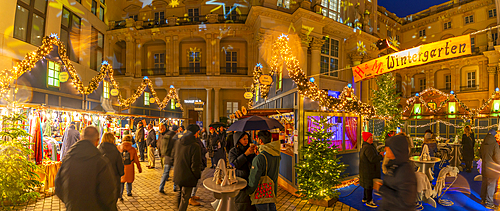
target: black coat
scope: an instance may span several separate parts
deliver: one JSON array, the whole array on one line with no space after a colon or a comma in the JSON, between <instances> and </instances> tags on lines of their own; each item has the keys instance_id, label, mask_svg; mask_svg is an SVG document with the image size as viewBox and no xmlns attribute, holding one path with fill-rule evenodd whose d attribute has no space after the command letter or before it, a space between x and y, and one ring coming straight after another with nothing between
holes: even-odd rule
<instances>
[{"instance_id":1,"label":"black coat","mask_svg":"<svg viewBox=\"0 0 500 211\"><path fill-rule=\"evenodd\" d=\"M146 142L147 146L150 146L154 148L156 147L156 133L154 129L150 129L152 130L149 130Z\"/></svg>"},{"instance_id":2,"label":"black coat","mask_svg":"<svg viewBox=\"0 0 500 211\"><path fill-rule=\"evenodd\" d=\"M471 133L469 137L465 134L463 134L462 139L462 147L463 151L462 154L464 161L470 161L474 160L474 148L475 142L474 133Z\"/></svg>"},{"instance_id":3,"label":"black coat","mask_svg":"<svg viewBox=\"0 0 500 211\"><path fill-rule=\"evenodd\" d=\"M117 200L117 196L116 179L110 166L108 161L90 141L86 140L81 140L74 144L70 149L62 161L61 167L57 173L55 180L55 193L65 204L67 211L83 210L104 211L117 210L116 204Z\"/></svg>"},{"instance_id":4,"label":"black coat","mask_svg":"<svg viewBox=\"0 0 500 211\"><path fill-rule=\"evenodd\" d=\"M492 134L488 133L484 139L484 140L481 146L480 152L482 160L482 173L483 177L490 178L497 178L500 176L499 172L500 168L500 150L499 146L496 141L495 137Z\"/></svg>"},{"instance_id":5,"label":"black coat","mask_svg":"<svg viewBox=\"0 0 500 211\"><path fill-rule=\"evenodd\" d=\"M226 134L226 144L225 146L227 151L229 151L235 146L234 143L233 138L234 132L228 132L230 133Z\"/></svg>"},{"instance_id":6,"label":"black coat","mask_svg":"<svg viewBox=\"0 0 500 211\"><path fill-rule=\"evenodd\" d=\"M143 142L145 138L145 131L144 127L139 127L136 132L136 137L134 138L138 141L136 142Z\"/></svg>"},{"instance_id":7,"label":"black coat","mask_svg":"<svg viewBox=\"0 0 500 211\"><path fill-rule=\"evenodd\" d=\"M255 154L248 155L247 157L244 153L249 146L249 143L246 148L238 144L229 151L229 163L233 164L236 168L235 172L237 177L240 177L248 181L252 164L253 159L255 158ZM255 206L251 205L250 196L246 192L249 187L245 187L245 188L241 190L239 194L235 198L236 211L252 211L256 210Z\"/></svg>"},{"instance_id":8,"label":"black coat","mask_svg":"<svg viewBox=\"0 0 500 211\"><path fill-rule=\"evenodd\" d=\"M121 178L124 174L124 166L122 157L116 146L114 144L106 142L102 142L99 146L98 148L102 155L108 159L111 168L116 179L117 189L118 190L120 190L121 186ZM120 196L119 191L117 191L117 200Z\"/></svg>"},{"instance_id":9,"label":"black coat","mask_svg":"<svg viewBox=\"0 0 500 211\"><path fill-rule=\"evenodd\" d=\"M386 144L392 151L395 156L395 160L390 160L386 166L388 169L388 173L384 177L383 184L380 188L379 191L382 197L381 210L408 211L417 209L415 205L417 197L417 182L415 172L412 164L409 163L409 159L408 144L406 140L406 136L400 135L396 135L387 140Z\"/></svg>"},{"instance_id":10,"label":"black coat","mask_svg":"<svg viewBox=\"0 0 500 211\"><path fill-rule=\"evenodd\" d=\"M158 148L160 148L160 152L164 160L164 164L167 165L167 164L171 166L173 165L173 160L171 159L171 155L174 147L175 145L175 140L173 140L173 138L175 135L176 134L175 131L169 131L162 135L162 139L161 144L163 145Z\"/></svg>"},{"instance_id":11,"label":"black coat","mask_svg":"<svg viewBox=\"0 0 500 211\"><path fill-rule=\"evenodd\" d=\"M197 141L201 148L201 152L202 168L202 172L207 166L207 159L205 155L206 155L207 151L207 150L202 141L200 140L202 139L197 138Z\"/></svg>"},{"instance_id":12,"label":"black coat","mask_svg":"<svg viewBox=\"0 0 500 211\"><path fill-rule=\"evenodd\" d=\"M373 188L373 179L377 178L381 179L381 163L382 157L377 151L374 145L366 142L363 142L362 148L360 152L359 176L360 185L364 188Z\"/></svg>"},{"instance_id":13,"label":"black coat","mask_svg":"<svg viewBox=\"0 0 500 211\"><path fill-rule=\"evenodd\" d=\"M201 178L201 148L196 139L191 131L187 131L181 138L180 141L176 142L175 149L172 153L172 156L174 160L174 183L182 187L196 187L199 179Z\"/></svg>"}]
</instances>

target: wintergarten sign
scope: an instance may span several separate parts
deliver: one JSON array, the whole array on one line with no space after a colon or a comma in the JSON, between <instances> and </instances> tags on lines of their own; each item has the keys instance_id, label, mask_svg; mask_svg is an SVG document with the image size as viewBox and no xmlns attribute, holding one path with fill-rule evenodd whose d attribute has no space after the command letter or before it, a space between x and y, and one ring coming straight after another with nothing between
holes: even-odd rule
<instances>
[{"instance_id":1,"label":"wintergarten sign","mask_svg":"<svg viewBox=\"0 0 500 211\"><path fill-rule=\"evenodd\" d=\"M385 73L404 68L407 68L432 62L471 54L470 34L457 37L451 38L436 42L423 45L402 51L393 53L367 62L356 66L352 68L355 82L374 77Z\"/></svg>"}]
</instances>

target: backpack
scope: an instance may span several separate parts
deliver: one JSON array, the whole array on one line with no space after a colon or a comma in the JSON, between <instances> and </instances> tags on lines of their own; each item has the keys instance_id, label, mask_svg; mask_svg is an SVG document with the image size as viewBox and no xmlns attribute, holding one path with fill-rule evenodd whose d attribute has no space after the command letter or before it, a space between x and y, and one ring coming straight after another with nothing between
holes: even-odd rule
<instances>
[{"instance_id":1,"label":"backpack","mask_svg":"<svg viewBox=\"0 0 500 211\"><path fill-rule=\"evenodd\" d=\"M121 154L123 160L123 164L126 165L128 165L132 163L132 158L131 160L130 154L129 152L125 150L125 152L124 150Z\"/></svg>"}]
</instances>

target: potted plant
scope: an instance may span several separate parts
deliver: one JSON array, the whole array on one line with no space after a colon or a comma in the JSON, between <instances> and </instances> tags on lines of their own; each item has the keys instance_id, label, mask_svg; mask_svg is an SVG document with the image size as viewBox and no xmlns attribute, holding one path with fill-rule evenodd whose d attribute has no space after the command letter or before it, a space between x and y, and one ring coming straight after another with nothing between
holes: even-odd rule
<instances>
[{"instance_id":1,"label":"potted plant","mask_svg":"<svg viewBox=\"0 0 500 211\"><path fill-rule=\"evenodd\" d=\"M332 138L334 134L331 130L333 124L329 122L327 117L320 117L319 119L311 118L315 127L311 127L313 131L305 133L309 138L308 143L304 144L301 150L303 157L296 166L298 187L297 193L304 199L308 199L311 204L328 207L332 206L338 199L339 193L335 187L341 185L343 176L342 174L346 168L347 165L340 162L340 157L337 156L338 152L337 146L332 143Z\"/></svg>"}]
</instances>

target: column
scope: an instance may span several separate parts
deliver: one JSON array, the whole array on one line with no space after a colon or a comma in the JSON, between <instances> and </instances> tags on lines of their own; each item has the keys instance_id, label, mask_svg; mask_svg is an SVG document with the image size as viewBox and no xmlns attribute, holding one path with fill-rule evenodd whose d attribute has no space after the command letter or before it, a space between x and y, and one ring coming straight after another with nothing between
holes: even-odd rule
<instances>
[{"instance_id":1,"label":"column","mask_svg":"<svg viewBox=\"0 0 500 211\"><path fill-rule=\"evenodd\" d=\"M495 66L489 66L491 67L487 67L488 77L488 94L492 94L495 90L495 74L497 70L497 67Z\"/></svg>"},{"instance_id":2,"label":"column","mask_svg":"<svg viewBox=\"0 0 500 211\"><path fill-rule=\"evenodd\" d=\"M352 65L353 67L358 65L361 64L362 60L363 60L363 56L358 54L359 53L354 53L350 55L352 56L351 57ZM354 89L354 94L359 97L361 98L361 92L360 88L362 83L361 81L357 83L353 83L352 86ZM352 80L348 80L349 83Z\"/></svg>"},{"instance_id":3,"label":"column","mask_svg":"<svg viewBox=\"0 0 500 211\"><path fill-rule=\"evenodd\" d=\"M166 76L171 76L173 71L173 55L171 46L172 44L172 39L170 36L166 36L165 38L166 48L166 63L165 68L166 66Z\"/></svg>"},{"instance_id":4,"label":"column","mask_svg":"<svg viewBox=\"0 0 500 211\"><path fill-rule=\"evenodd\" d=\"M211 106L212 103L211 102L212 88L206 88L207 93L206 106L205 112L206 110L206 122L203 124L207 127L212 123L211 120L212 119L211 114L212 109Z\"/></svg>"},{"instance_id":5,"label":"column","mask_svg":"<svg viewBox=\"0 0 500 211\"><path fill-rule=\"evenodd\" d=\"M135 45L136 43L136 49L135 66L135 77L142 77L142 68L146 68L146 66L144 65L148 64L146 62L143 66L142 61L143 50L144 51L141 41L142 40L136 40Z\"/></svg>"},{"instance_id":6,"label":"column","mask_svg":"<svg viewBox=\"0 0 500 211\"><path fill-rule=\"evenodd\" d=\"M215 40L214 44L216 45L212 46L214 51L212 52L215 53L211 56L213 56L214 67L213 71L214 75L220 75L220 43L220 39L213 39ZM216 118L218 118L217 116Z\"/></svg>"},{"instance_id":7,"label":"column","mask_svg":"<svg viewBox=\"0 0 500 211\"><path fill-rule=\"evenodd\" d=\"M309 46L311 39L312 38L305 34L300 34L302 51L303 56L302 57L300 60L300 66L304 73L306 73L307 76L309 72L307 68L307 54Z\"/></svg>"},{"instance_id":8,"label":"column","mask_svg":"<svg viewBox=\"0 0 500 211\"><path fill-rule=\"evenodd\" d=\"M434 71L432 70L428 70L430 71L426 71L425 75L426 79L426 85L425 89L427 89L429 87L435 87L434 84L434 79L433 74L434 76Z\"/></svg>"},{"instance_id":9,"label":"column","mask_svg":"<svg viewBox=\"0 0 500 211\"><path fill-rule=\"evenodd\" d=\"M214 122L219 122L219 118L220 104L219 100L220 102L219 96L220 88L214 88L215 93L214 110Z\"/></svg>"},{"instance_id":10,"label":"column","mask_svg":"<svg viewBox=\"0 0 500 211\"><path fill-rule=\"evenodd\" d=\"M173 44L172 42L173 48L173 76L178 76L179 74L179 55L184 55L186 54L182 54L179 44L179 37L177 36L173 36Z\"/></svg>"},{"instance_id":11,"label":"column","mask_svg":"<svg viewBox=\"0 0 500 211\"><path fill-rule=\"evenodd\" d=\"M320 65L321 53L321 49L324 43L324 40L320 38L314 37L311 44L311 70L310 72L312 77L319 77L320 73Z\"/></svg>"},{"instance_id":12,"label":"column","mask_svg":"<svg viewBox=\"0 0 500 211\"><path fill-rule=\"evenodd\" d=\"M126 76L133 76L135 73L135 66L134 62L135 50L135 46L134 41L132 37L126 37L126 61L125 65L126 71Z\"/></svg>"},{"instance_id":13,"label":"column","mask_svg":"<svg viewBox=\"0 0 500 211\"><path fill-rule=\"evenodd\" d=\"M206 60L206 75L212 75L213 64L212 59L213 61L212 54L212 34L206 34L206 53L207 51Z\"/></svg>"},{"instance_id":14,"label":"column","mask_svg":"<svg viewBox=\"0 0 500 211\"><path fill-rule=\"evenodd\" d=\"M412 78L410 74L407 74L403 77L405 77L406 84L405 88L405 92L403 93L407 93L404 95L408 98L412 97L411 94L412 86L411 82L411 78Z\"/></svg>"}]
</instances>

